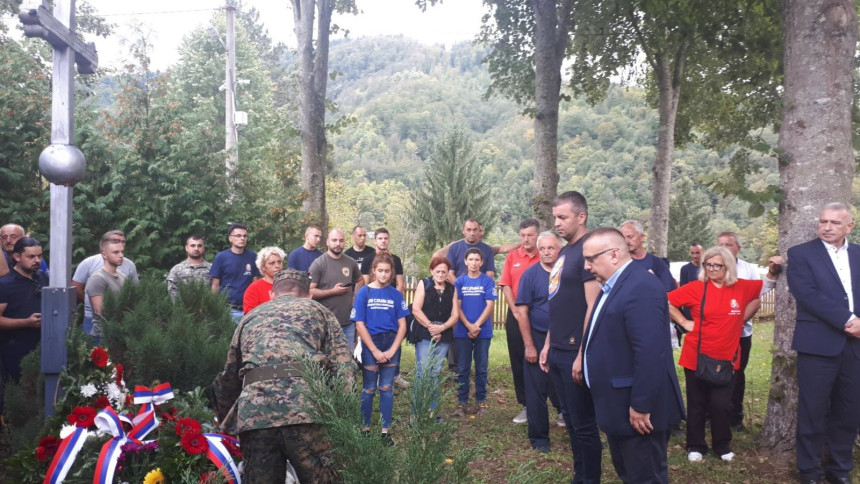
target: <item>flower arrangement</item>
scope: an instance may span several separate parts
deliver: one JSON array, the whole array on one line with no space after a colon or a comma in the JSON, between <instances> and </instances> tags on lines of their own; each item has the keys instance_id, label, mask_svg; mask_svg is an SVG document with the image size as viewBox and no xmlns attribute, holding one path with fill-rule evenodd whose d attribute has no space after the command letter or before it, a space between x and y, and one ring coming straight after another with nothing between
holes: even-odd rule
<instances>
[{"instance_id":1,"label":"flower arrangement","mask_svg":"<svg viewBox=\"0 0 860 484\"><path fill-rule=\"evenodd\" d=\"M34 450L20 453L13 458L17 468L13 470L21 482L86 483L130 483L161 484L165 482L200 483L239 483L238 463L242 458L236 438L219 433L202 391L198 388L175 397L169 383L156 384L152 388L137 386L132 393L126 386L121 365L112 363L106 349L97 346L89 352L86 364L78 365L77 374L66 373L63 378L65 394L55 407L56 416L46 423L47 431Z\"/></svg>"}]
</instances>

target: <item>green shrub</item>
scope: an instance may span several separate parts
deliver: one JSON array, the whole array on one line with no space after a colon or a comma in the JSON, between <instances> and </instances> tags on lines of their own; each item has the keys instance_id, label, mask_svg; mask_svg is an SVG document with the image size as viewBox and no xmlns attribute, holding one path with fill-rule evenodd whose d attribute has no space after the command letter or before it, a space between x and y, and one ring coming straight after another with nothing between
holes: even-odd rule
<instances>
[{"instance_id":1,"label":"green shrub","mask_svg":"<svg viewBox=\"0 0 860 484\"><path fill-rule=\"evenodd\" d=\"M476 448L454 452L455 423L438 421L434 417L442 411L440 407L431 413L430 408L434 396L440 393L443 383L450 377L444 372L436 379L426 372L415 378L409 396L414 411L408 422L398 434L398 444L393 447L387 446L376 432L363 433L359 386L342 375L330 375L314 361L304 360L303 373L306 386L305 396L311 404L310 412L314 421L322 425L333 446L332 455L336 462L341 477L345 483L387 482L416 484L455 483L471 482L468 464L477 454ZM438 401L441 406L445 396L441 394Z\"/></svg>"},{"instance_id":2,"label":"green shrub","mask_svg":"<svg viewBox=\"0 0 860 484\"><path fill-rule=\"evenodd\" d=\"M223 367L231 338L235 329L224 296L212 293L205 283L191 283L180 286L179 298L174 302L168 295L165 281L154 277L144 277L139 284L126 284L118 294L108 294L104 303L102 325L103 343L110 351L112 358L125 366L127 381L134 385L150 385L156 382L169 382L175 390L189 391L197 387L208 387L216 375Z\"/></svg>"}]
</instances>

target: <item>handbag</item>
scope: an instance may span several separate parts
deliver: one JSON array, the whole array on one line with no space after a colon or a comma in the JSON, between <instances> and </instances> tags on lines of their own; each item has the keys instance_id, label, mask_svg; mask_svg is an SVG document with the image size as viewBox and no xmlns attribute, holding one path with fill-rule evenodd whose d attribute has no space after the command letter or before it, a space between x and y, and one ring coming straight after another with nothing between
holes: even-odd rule
<instances>
[{"instance_id":1,"label":"handbag","mask_svg":"<svg viewBox=\"0 0 860 484\"><path fill-rule=\"evenodd\" d=\"M714 386L721 387L731 384L734 370L732 361L713 358L701 352L702 334L702 329L705 318L704 311L708 283L706 280L700 311L700 317L697 348L697 364L695 376L699 379L709 383Z\"/></svg>"}]
</instances>

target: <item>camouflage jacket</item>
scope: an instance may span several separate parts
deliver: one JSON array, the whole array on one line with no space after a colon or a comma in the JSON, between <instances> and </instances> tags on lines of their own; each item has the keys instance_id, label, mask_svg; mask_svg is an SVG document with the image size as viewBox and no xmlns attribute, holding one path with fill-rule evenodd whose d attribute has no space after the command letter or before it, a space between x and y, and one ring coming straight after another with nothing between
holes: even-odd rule
<instances>
[{"instance_id":1,"label":"camouflage jacket","mask_svg":"<svg viewBox=\"0 0 860 484\"><path fill-rule=\"evenodd\" d=\"M178 296L178 285L182 283L198 280L206 282L207 284L211 282L211 277L209 274L211 263L204 260L201 264L190 264L186 259L180 263L175 265L169 272L166 278L168 288L168 292L171 298L175 300Z\"/></svg>"},{"instance_id":2,"label":"camouflage jacket","mask_svg":"<svg viewBox=\"0 0 860 484\"><path fill-rule=\"evenodd\" d=\"M285 426L313 422L305 409L306 403L302 393L303 379L299 377L264 380L251 383L243 387L243 375L253 368L284 364L300 365L303 357L308 356L332 372L347 371L349 379L355 379L355 365L340 325L332 313L317 302L307 298L299 298L289 295L283 295L274 300L259 306L246 315L236 330L232 339L224 371L217 378L213 385L213 394L217 413L223 430L234 435L247 430Z\"/></svg>"}]
</instances>

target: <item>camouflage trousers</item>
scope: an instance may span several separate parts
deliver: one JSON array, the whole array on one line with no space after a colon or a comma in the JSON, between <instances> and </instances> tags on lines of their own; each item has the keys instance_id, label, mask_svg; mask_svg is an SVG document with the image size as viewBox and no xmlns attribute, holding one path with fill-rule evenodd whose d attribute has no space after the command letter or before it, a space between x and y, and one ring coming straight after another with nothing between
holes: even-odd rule
<instances>
[{"instance_id":1,"label":"camouflage trousers","mask_svg":"<svg viewBox=\"0 0 860 484\"><path fill-rule=\"evenodd\" d=\"M300 424L281 427L246 431L239 434L239 438L244 461L241 479L244 484L260 484L285 483L287 460L291 463L295 470L301 484L322 483L339 483L340 479L327 453L331 448L331 444L324 434L322 426L315 424Z\"/></svg>"}]
</instances>

